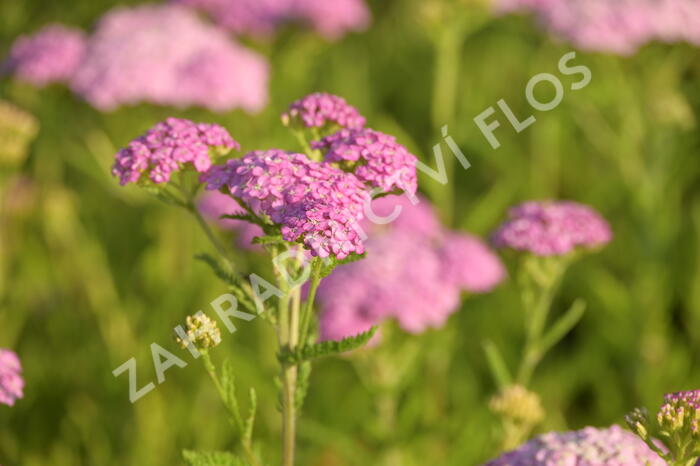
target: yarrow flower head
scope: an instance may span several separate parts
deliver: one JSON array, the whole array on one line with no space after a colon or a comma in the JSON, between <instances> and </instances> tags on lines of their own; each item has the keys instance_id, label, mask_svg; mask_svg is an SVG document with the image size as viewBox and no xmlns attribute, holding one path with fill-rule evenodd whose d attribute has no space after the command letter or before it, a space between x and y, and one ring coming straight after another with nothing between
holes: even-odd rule
<instances>
[{"instance_id":1,"label":"yarrow flower head","mask_svg":"<svg viewBox=\"0 0 700 466\"><path fill-rule=\"evenodd\" d=\"M546 29L584 49L626 55L633 54L640 46L649 41L656 40L667 42L686 41L700 46L700 4L693 0L497 0L495 4L498 11L529 11L534 13Z\"/></svg>"},{"instance_id":2,"label":"yarrow flower head","mask_svg":"<svg viewBox=\"0 0 700 466\"><path fill-rule=\"evenodd\" d=\"M30 114L8 102L0 100L0 165L13 165L23 160L27 153L29 144L36 135L38 131L38 124L36 119Z\"/></svg>"},{"instance_id":3,"label":"yarrow flower head","mask_svg":"<svg viewBox=\"0 0 700 466\"><path fill-rule=\"evenodd\" d=\"M99 110L108 111L124 105L131 105L142 102L181 107L202 106L215 111L225 111L239 107L249 112L258 112L267 102L268 65L263 57L231 40L224 31L201 20L192 10L176 5L143 5L130 8L115 8L102 17L89 41L85 56L71 81L71 88Z\"/></svg>"},{"instance_id":4,"label":"yarrow flower head","mask_svg":"<svg viewBox=\"0 0 700 466\"><path fill-rule=\"evenodd\" d=\"M521 251L528 251L539 256L564 255L578 248L595 248L606 244L613 238L608 222L590 207L569 201L549 202L541 202L531 201L512 208L509 213L510 219L503 223L493 236L493 241L496 246L509 248Z\"/></svg>"},{"instance_id":5,"label":"yarrow flower head","mask_svg":"<svg viewBox=\"0 0 700 466\"><path fill-rule=\"evenodd\" d=\"M183 349L193 345L199 350L211 348L217 346L221 343L221 333L215 321L210 318L200 311L196 315L186 317L186 334L183 336L178 336L176 339L178 343Z\"/></svg>"},{"instance_id":6,"label":"yarrow flower head","mask_svg":"<svg viewBox=\"0 0 700 466\"><path fill-rule=\"evenodd\" d=\"M360 333L387 319L395 319L405 331L419 333L430 327L443 326L446 320L459 306L460 291L483 292L492 289L505 277L504 269L496 255L487 248L471 247L479 240L470 235L446 231L437 220L437 216L426 200L422 199L415 205L405 196L387 196L372 201L372 216L377 218L365 220L363 228L369 236L365 243L368 254L366 258L337 269L320 284L317 297L322 310L320 325L322 339L340 339ZM468 268L472 269L472 277L466 281L464 271ZM380 220L380 224L373 224L369 221Z\"/></svg>"},{"instance_id":7,"label":"yarrow flower head","mask_svg":"<svg viewBox=\"0 0 700 466\"><path fill-rule=\"evenodd\" d=\"M72 76L82 59L85 50L86 42L85 36L80 30L57 24L51 24L43 28L34 35L21 37L12 45L8 59L3 67L22 80L38 86L42 86L57 82L67 82Z\"/></svg>"},{"instance_id":8,"label":"yarrow flower head","mask_svg":"<svg viewBox=\"0 0 700 466\"><path fill-rule=\"evenodd\" d=\"M23 397L24 381L21 374L22 370L19 359L14 352L6 349L0 349L0 403L11 406L13 406L16 400Z\"/></svg>"},{"instance_id":9,"label":"yarrow flower head","mask_svg":"<svg viewBox=\"0 0 700 466\"><path fill-rule=\"evenodd\" d=\"M201 9L210 15L220 25L238 34L248 34L256 36L270 36L280 27L291 22L300 22L309 25L325 38L332 40L340 39L347 31L363 31L370 22L370 13L363 0L335 0L331 2L327 0L173 0L174 2Z\"/></svg>"},{"instance_id":10,"label":"yarrow flower head","mask_svg":"<svg viewBox=\"0 0 700 466\"><path fill-rule=\"evenodd\" d=\"M267 217L275 224L280 226L284 240L303 242L316 255L323 257L332 254L341 259L353 252L361 254L363 249L359 234L356 228L357 222L362 219L364 204L369 196L361 182L353 175L342 171L330 165L311 161L304 154L291 153L277 149L247 153L243 158L230 160L224 165L214 167L201 177L201 181L207 183L207 189L214 190L222 189L244 204L258 216Z\"/></svg>"},{"instance_id":11,"label":"yarrow flower head","mask_svg":"<svg viewBox=\"0 0 700 466\"><path fill-rule=\"evenodd\" d=\"M310 128L323 128L329 126L352 129L360 129L364 127L366 121L355 108L351 106L341 97L326 93L313 93L302 98L292 103L287 112L282 115L282 120L285 125L297 125Z\"/></svg>"},{"instance_id":12,"label":"yarrow flower head","mask_svg":"<svg viewBox=\"0 0 700 466\"><path fill-rule=\"evenodd\" d=\"M212 152L219 155L240 147L224 128L216 124L196 123L183 119L169 118L157 124L143 135L130 142L128 146L117 153L112 171L113 175L119 177L121 185L149 181L156 184L167 183L170 179L172 174L191 167L198 172L206 172L212 166Z\"/></svg>"},{"instance_id":13,"label":"yarrow flower head","mask_svg":"<svg viewBox=\"0 0 700 466\"><path fill-rule=\"evenodd\" d=\"M486 463L486 466L556 466L565 465L588 466L630 466L634 465L665 466L665 462L642 441L629 432L616 425L609 428L599 429L588 427L581 430L568 432L553 432L541 435L526 443L519 448L509 452L496 459Z\"/></svg>"},{"instance_id":14,"label":"yarrow flower head","mask_svg":"<svg viewBox=\"0 0 700 466\"><path fill-rule=\"evenodd\" d=\"M362 129L343 129L311 144L313 148L325 151L324 161L331 163L339 163L341 167L353 172L357 178L373 187L381 188L385 193L394 190L402 190L413 194L417 191L416 158L404 146L398 143L394 137L368 128Z\"/></svg>"}]
</instances>

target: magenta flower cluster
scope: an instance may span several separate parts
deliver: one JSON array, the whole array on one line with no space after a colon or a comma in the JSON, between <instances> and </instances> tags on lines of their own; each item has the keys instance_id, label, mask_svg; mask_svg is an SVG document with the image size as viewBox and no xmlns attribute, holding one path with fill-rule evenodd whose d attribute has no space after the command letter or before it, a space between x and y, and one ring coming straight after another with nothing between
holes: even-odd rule
<instances>
[{"instance_id":1,"label":"magenta flower cluster","mask_svg":"<svg viewBox=\"0 0 700 466\"><path fill-rule=\"evenodd\" d=\"M6 349L0 349L0 403L11 406L13 406L16 400L23 397L24 381L21 374L22 370L19 359L14 352Z\"/></svg>"},{"instance_id":2,"label":"magenta flower cluster","mask_svg":"<svg viewBox=\"0 0 700 466\"><path fill-rule=\"evenodd\" d=\"M373 219L366 220L363 225L369 236L365 243L368 253L366 258L337 269L320 284L317 297L322 311L320 325L322 339L339 339L360 333L387 319L395 319L405 331L419 333L430 327L441 327L450 315L459 308L461 290L475 293L489 291L502 281L505 275L504 268L498 258L482 241L471 235L448 231L441 226L433 209L425 199L420 198L416 206L405 196L387 196L372 201Z\"/></svg>"},{"instance_id":3,"label":"magenta flower cluster","mask_svg":"<svg viewBox=\"0 0 700 466\"><path fill-rule=\"evenodd\" d=\"M112 110L120 106L144 102L182 107L197 105L220 111L240 107L250 112L256 112L266 104L268 65L261 56L233 42L222 30L204 22L188 9L173 5L144 5L132 8L116 8L103 16L89 42L85 57L72 80L72 89L99 110Z\"/></svg>"},{"instance_id":4,"label":"magenta flower cluster","mask_svg":"<svg viewBox=\"0 0 700 466\"><path fill-rule=\"evenodd\" d=\"M507 453L495 460L488 462L485 466L561 466L565 465L578 466L630 466L634 465L665 466L665 462L640 439L633 434L615 425L609 428L601 429L589 427L576 431L558 433L554 432L544 434L528 442L517 449Z\"/></svg>"},{"instance_id":5,"label":"magenta flower cluster","mask_svg":"<svg viewBox=\"0 0 700 466\"><path fill-rule=\"evenodd\" d=\"M582 49L607 52L625 55L632 54L644 43L655 40L670 42L686 41L700 46L700 4L695 0L497 0L495 7L501 11L532 11L542 24L556 35L570 41Z\"/></svg>"},{"instance_id":6,"label":"magenta flower cluster","mask_svg":"<svg viewBox=\"0 0 700 466\"><path fill-rule=\"evenodd\" d=\"M528 251L539 256L564 255L580 247L589 248L601 246L609 242L613 236L608 223L593 208L570 201L546 202L529 201L515 207L509 211L509 219L493 234L493 241L496 246L509 248L522 251Z\"/></svg>"},{"instance_id":7,"label":"magenta flower cluster","mask_svg":"<svg viewBox=\"0 0 700 466\"><path fill-rule=\"evenodd\" d=\"M301 23L309 26L329 40L339 39L348 31L363 31L370 22L370 12L362 0L198 0L172 0L175 2L198 8L208 13L214 21L237 34L260 36L271 36L278 28L288 23Z\"/></svg>"},{"instance_id":8,"label":"magenta flower cluster","mask_svg":"<svg viewBox=\"0 0 700 466\"><path fill-rule=\"evenodd\" d=\"M57 24L52 24L45 27L33 35L20 37L12 46L7 60L2 67L20 79L38 86L42 86L57 82L67 82L74 73L83 57L86 40L83 33L76 29L70 28Z\"/></svg>"},{"instance_id":9,"label":"magenta flower cluster","mask_svg":"<svg viewBox=\"0 0 700 466\"><path fill-rule=\"evenodd\" d=\"M362 218L364 204L369 196L363 184L353 175L342 171L328 164L311 161L306 155L286 152L278 149L263 151L254 151L247 154L241 159L228 160L225 165L214 167L201 177L209 190L225 189L235 198L250 208L256 215L269 218L273 223L281 225L281 232L286 241L302 241L316 256L325 257L331 254L341 259L353 252L361 254L364 250L356 223Z\"/></svg>"},{"instance_id":10,"label":"magenta flower cluster","mask_svg":"<svg viewBox=\"0 0 700 466\"><path fill-rule=\"evenodd\" d=\"M390 192L394 190L402 190L414 194L417 189L416 164L416 157L408 152L404 146L398 143L394 137L368 128L362 129L343 129L313 143L311 147L325 151L324 161L331 163L338 163L343 167L348 167L362 181L385 192Z\"/></svg>"},{"instance_id":11,"label":"magenta flower cluster","mask_svg":"<svg viewBox=\"0 0 700 466\"><path fill-rule=\"evenodd\" d=\"M355 108L351 106L341 97L326 93L313 93L302 98L292 103L287 112L282 115L283 122L288 123L296 123L309 128L321 128L334 125L344 128L353 129L360 129L364 127L366 120Z\"/></svg>"},{"instance_id":12,"label":"magenta flower cluster","mask_svg":"<svg viewBox=\"0 0 700 466\"><path fill-rule=\"evenodd\" d=\"M226 151L240 147L223 127L214 124L196 123L186 120L174 118L169 118L163 122L157 124L140 137L130 142L128 146L117 153L112 173L119 178L121 185L149 180L157 184L169 182L172 174L188 167L192 167L198 172L206 172L212 165L211 150Z\"/></svg>"}]
</instances>

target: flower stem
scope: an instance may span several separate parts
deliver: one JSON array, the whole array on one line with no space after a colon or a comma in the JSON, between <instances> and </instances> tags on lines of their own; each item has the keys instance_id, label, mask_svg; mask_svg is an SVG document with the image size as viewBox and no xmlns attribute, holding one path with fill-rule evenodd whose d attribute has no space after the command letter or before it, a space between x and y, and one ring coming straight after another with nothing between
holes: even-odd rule
<instances>
[{"instance_id":1,"label":"flower stem","mask_svg":"<svg viewBox=\"0 0 700 466\"><path fill-rule=\"evenodd\" d=\"M542 339L554 295L557 290L567 263L565 259L546 261L538 263L530 263L532 276L528 278L528 283L523 291L528 321L526 327L526 341L523 353L524 355L517 372L516 382L527 387L531 380L534 371L544 355L542 351Z\"/></svg>"},{"instance_id":2,"label":"flower stem","mask_svg":"<svg viewBox=\"0 0 700 466\"><path fill-rule=\"evenodd\" d=\"M308 337L309 327L313 311L316 293L321 280L322 279L321 275L322 261L316 257L312 266L309 291L308 295L304 304L301 316L300 339L301 343L305 343Z\"/></svg>"},{"instance_id":3,"label":"flower stem","mask_svg":"<svg viewBox=\"0 0 700 466\"><path fill-rule=\"evenodd\" d=\"M281 398L282 410L282 466L293 466L295 453L296 417L296 398L297 366L283 363L281 369L282 394ZM278 337L280 349L292 349L297 345L299 336L299 313L298 296L299 290L292 291L293 299L290 307L290 291L286 280L281 272L275 267L278 285L284 295L279 298L278 317ZM271 252L276 256L276 250Z\"/></svg>"},{"instance_id":4,"label":"flower stem","mask_svg":"<svg viewBox=\"0 0 700 466\"><path fill-rule=\"evenodd\" d=\"M434 40L435 56L435 76L433 85L432 108L432 123L435 130L439 131L442 126L454 123L456 116L456 107L462 46L463 40L463 28L459 22L443 29ZM441 213L446 224L451 224L454 213L453 186L449 182L440 189L438 203L441 207ZM454 160L450 155L443 159L445 166L446 176L451 179L454 169Z\"/></svg>"},{"instance_id":5,"label":"flower stem","mask_svg":"<svg viewBox=\"0 0 700 466\"><path fill-rule=\"evenodd\" d=\"M232 266L232 262L225 247L211 229L194 204L191 201L187 206L187 210L190 211L197 221L201 228L220 256L224 258L229 266Z\"/></svg>"}]
</instances>

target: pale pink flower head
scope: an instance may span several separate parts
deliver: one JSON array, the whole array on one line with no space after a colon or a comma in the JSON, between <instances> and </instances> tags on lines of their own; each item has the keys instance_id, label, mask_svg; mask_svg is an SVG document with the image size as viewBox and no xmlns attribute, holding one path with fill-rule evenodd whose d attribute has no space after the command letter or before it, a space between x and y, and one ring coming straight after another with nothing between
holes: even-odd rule
<instances>
[{"instance_id":1,"label":"pale pink flower head","mask_svg":"<svg viewBox=\"0 0 700 466\"><path fill-rule=\"evenodd\" d=\"M464 233L447 233L438 252L442 257L444 280L452 281L455 285L472 293L482 293L490 291L504 280L506 276L505 268L496 254L478 237Z\"/></svg>"},{"instance_id":2,"label":"pale pink flower head","mask_svg":"<svg viewBox=\"0 0 700 466\"><path fill-rule=\"evenodd\" d=\"M354 335L388 319L394 319L406 332L417 333L443 326L451 314L459 308L461 291L487 292L503 279L504 273L499 260L485 245L472 236L447 230L439 224L436 213L425 198L415 198L419 203L414 204L405 196L387 196L372 201L371 212L363 222L363 228L369 236L365 243L368 255L364 260L340 266L320 283L317 298L322 310L320 322L321 338L335 340Z\"/></svg>"},{"instance_id":3,"label":"pale pink flower head","mask_svg":"<svg viewBox=\"0 0 700 466\"><path fill-rule=\"evenodd\" d=\"M322 150L325 154L324 161L331 163L337 163L345 169L352 172L362 181L373 187L379 188L385 192L390 192L394 190L405 191L411 194L415 194L417 187L416 162L417 158L412 154L392 136L367 128L362 129L343 129L311 144L313 148Z\"/></svg>"},{"instance_id":4,"label":"pale pink flower head","mask_svg":"<svg viewBox=\"0 0 700 466\"><path fill-rule=\"evenodd\" d=\"M508 220L501 225L493 235L493 241L496 246L529 252L541 256L564 255L578 248L593 248L605 245L613 238L609 225L605 219L593 209L587 206L570 201L530 201L510 209Z\"/></svg>"},{"instance_id":5,"label":"pale pink flower head","mask_svg":"<svg viewBox=\"0 0 700 466\"><path fill-rule=\"evenodd\" d=\"M252 243L253 238L265 235L262 229L259 225L245 221L236 219L222 219L221 215L240 214L246 214L245 210L230 196L217 191L206 191L199 199L197 206L204 217L214 222L222 229L234 231L237 233L237 243L240 248L252 250L261 249Z\"/></svg>"},{"instance_id":6,"label":"pale pink flower head","mask_svg":"<svg viewBox=\"0 0 700 466\"><path fill-rule=\"evenodd\" d=\"M183 119L169 118L157 124L117 153L115 162L112 169L112 174L118 177L121 185L149 181L156 184L168 183L172 174L187 168L193 168L198 172L206 172L212 165L212 153L224 153L240 147L224 128L216 124L198 123Z\"/></svg>"},{"instance_id":7,"label":"pale pink flower head","mask_svg":"<svg viewBox=\"0 0 700 466\"><path fill-rule=\"evenodd\" d=\"M67 82L72 76L82 60L85 51L86 41L84 35L80 30L57 24L50 24L31 36L21 36L12 46L8 58L3 67L20 79L38 86L43 86L57 82Z\"/></svg>"},{"instance_id":8,"label":"pale pink flower head","mask_svg":"<svg viewBox=\"0 0 700 466\"><path fill-rule=\"evenodd\" d=\"M328 40L337 40L350 31L362 31L367 27L371 19L370 13L363 0L193 0L173 0L174 2L201 9L207 13L215 22L237 34L243 34L257 36L271 36L281 27L289 23L299 23L310 27Z\"/></svg>"},{"instance_id":9,"label":"pale pink flower head","mask_svg":"<svg viewBox=\"0 0 700 466\"><path fill-rule=\"evenodd\" d=\"M189 9L175 5L142 5L129 8L119 7L110 11L101 18L90 40L85 55L71 82L72 89L99 110L110 111L124 105L132 105L143 102L176 107L202 106L215 111L227 111L239 107L249 112L258 112L267 102L268 65L263 57L233 41L223 30L205 22Z\"/></svg>"},{"instance_id":10,"label":"pale pink flower head","mask_svg":"<svg viewBox=\"0 0 700 466\"><path fill-rule=\"evenodd\" d=\"M341 97L326 93L312 93L292 103L287 112L282 115L282 119L285 124L298 124L304 127L314 128L335 127L354 129L360 129L364 127L365 123L365 118L361 116L357 109L351 106Z\"/></svg>"},{"instance_id":11,"label":"pale pink flower head","mask_svg":"<svg viewBox=\"0 0 700 466\"><path fill-rule=\"evenodd\" d=\"M585 50L600 51L623 55L633 54L641 46L647 42L655 40L670 42L686 41L700 46L700 3L694 0L497 0L495 4L497 10L505 12L516 11L528 11L533 13L547 30Z\"/></svg>"},{"instance_id":12,"label":"pale pink flower head","mask_svg":"<svg viewBox=\"0 0 700 466\"><path fill-rule=\"evenodd\" d=\"M363 31L368 27L371 20L371 15L364 0L335 0L331 2L324 0L296 0L297 15L310 25L322 36L330 40L340 39L346 32L353 31L358 32Z\"/></svg>"},{"instance_id":13,"label":"pale pink flower head","mask_svg":"<svg viewBox=\"0 0 700 466\"><path fill-rule=\"evenodd\" d=\"M552 432L541 435L526 443L517 449L507 453L496 459L489 462L484 466L625 466L641 465L656 466L666 466L665 462L640 439L633 434L614 424L611 428L601 429L587 427L581 430L568 432Z\"/></svg>"},{"instance_id":14,"label":"pale pink flower head","mask_svg":"<svg viewBox=\"0 0 700 466\"><path fill-rule=\"evenodd\" d=\"M6 349L0 349L0 403L6 405L13 406L16 400L23 397L24 381L21 374L22 370L19 359L14 352Z\"/></svg>"}]
</instances>

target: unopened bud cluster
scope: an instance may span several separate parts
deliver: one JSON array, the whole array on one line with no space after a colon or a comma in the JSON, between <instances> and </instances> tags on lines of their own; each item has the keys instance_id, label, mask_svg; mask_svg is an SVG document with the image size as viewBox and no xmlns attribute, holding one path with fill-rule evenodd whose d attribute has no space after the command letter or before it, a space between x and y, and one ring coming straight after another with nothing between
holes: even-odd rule
<instances>
[{"instance_id":1,"label":"unopened bud cluster","mask_svg":"<svg viewBox=\"0 0 700 466\"><path fill-rule=\"evenodd\" d=\"M651 418L645 409L636 409L625 418L631 430L651 446L656 443L661 443L664 447L662 454L665 460L671 464L687 464L700 457L700 390L693 390L668 394L664 397L664 401L655 417Z\"/></svg>"},{"instance_id":2,"label":"unopened bud cluster","mask_svg":"<svg viewBox=\"0 0 700 466\"><path fill-rule=\"evenodd\" d=\"M178 337L177 341L183 348L187 348L190 344L194 345L197 349L206 349L214 347L221 343L221 333L217 326L216 322L202 313L198 313L193 316L188 316L186 320L186 338Z\"/></svg>"}]
</instances>

